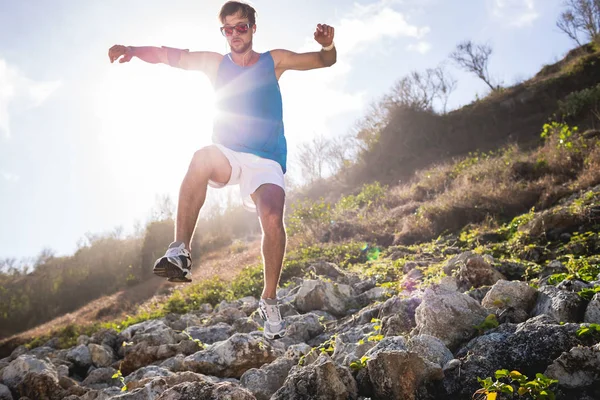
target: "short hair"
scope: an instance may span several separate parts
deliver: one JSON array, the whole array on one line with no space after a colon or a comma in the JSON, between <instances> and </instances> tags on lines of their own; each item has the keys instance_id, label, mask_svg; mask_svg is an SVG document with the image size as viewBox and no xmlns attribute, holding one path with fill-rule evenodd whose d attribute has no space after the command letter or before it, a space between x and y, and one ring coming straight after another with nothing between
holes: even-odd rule
<instances>
[{"instance_id":1,"label":"short hair","mask_svg":"<svg viewBox=\"0 0 600 400\"><path fill-rule=\"evenodd\" d=\"M255 25L256 19L256 10L249 4L237 1L227 1L222 7L219 14L220 23L224 23L225 17L239 13L240 13L242 18L248 18L251 25Z\"/></svg>"}]
</instances>

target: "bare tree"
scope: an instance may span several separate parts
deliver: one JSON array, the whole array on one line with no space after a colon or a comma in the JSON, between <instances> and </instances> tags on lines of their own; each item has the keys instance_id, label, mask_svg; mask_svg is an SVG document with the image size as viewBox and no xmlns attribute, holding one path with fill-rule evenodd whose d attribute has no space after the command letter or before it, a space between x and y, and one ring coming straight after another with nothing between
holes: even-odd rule
<instances>
[{"instance_id":1,"label":"bare tree","mask_svg":"<svg viewBox=\"0 0 600 400\"><path fill-rule=\"evenodd\" d=\"M457 80L450 74L446 70L443 65L440 65L433 70L433 74L436 80L436 96L442 104L442 112L445 114L447 111L447 106L450 95L456 90L457 84Z\"/></svg>"},{"instance_id":2,"label":"bare tree","mask_svg":"<svg viewBox=\"0 0 600 400\"><path fill-rule=\"evenodd\" d=\"M427 69L423 72L413 71L408 75L397 81L390 93L384 98L384 103L388 110L400 107L426 111L434 111L434 103L436 99L441 103L443 113L445 113L449 96L455 90L457 81L441 65L435 68Z\"/></svg>"},{"instance_id":3,"label":"bare tree","mask_svg":"<svg viewBox=\"0 0 600 400\"><path fill-rule=\"evenodd\" d=\"M557 27L566 34L580 46L582 45L579 36L583 34L587 43L596 39L600 33L600 0L566 0L565 3L566 10L560 16L557 22Z\"/></svg>"},{"instance_id":4,"label":"bare tree","mask_svg":"<svg viewBox=\"0 0 600 400\"><path fill-rule=\"evenodd\" d=\"M321 135L317 135L309 142L304 142L299 145L298 154L298 159L304 179L311 183L324 177L324 173L328 162L328 150L330 146L330 141Z\"/></svg>"},{"instance_id":5,"label":"bare tree","mask_svg":"<svg viewBox=\"0 0 600 400\"><path fill-rule=\"evenodd\" d=\"M349 166L356 157L357 149L357 145L355 139L349 135L338 136L330 140L327 150L328 162L329 166L334 174L339 173Z\"/></svg>"},{"instance_id":6,"label":"bare tree","mask_svg":"<svg viewBox=\"0 0 600 400\"><path fill-rule=\"evenodd\" d=\"M499 90L499 85L494 85L489 75L488 68L489 57L492 53L492 47L486 44L476 44L469 40L458 44L455 50L450 54L450 58L461 68L467 71L475 74L481 79L494 91Z\"/></svg>"}]
</instances>

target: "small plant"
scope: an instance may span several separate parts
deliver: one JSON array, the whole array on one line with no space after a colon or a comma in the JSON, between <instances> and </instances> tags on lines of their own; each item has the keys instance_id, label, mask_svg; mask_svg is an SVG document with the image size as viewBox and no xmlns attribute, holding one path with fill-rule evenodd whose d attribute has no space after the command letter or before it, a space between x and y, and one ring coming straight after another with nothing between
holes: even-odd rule
<instances>
[{"instance_id":1,"label":"small plant","mask_svg":"<svg viewBox=\"0 0 600 400\"><path fill-rule=\"evenodd\" d=\"M367 341L372 342L378 342L384 339L384 335L381 334L381 320L376 318L372 318L371 323L374 323L373 330L367 337ZM365 339L360 339L357 344L361 345L365 343Z\"/></svg>"},{"instance_id":2,"label":"small plant","mask_svg":"<svg viewBox=\"0 0 600 400\"><path fill-rule=\"evenodd\" d=\"M112 379L119 379L122 385L121 391L123 392L128 390L126 383L125 385L125 380L122 374L121 370L121 366L119 366L119 370L114 374L112 375Z\"/></svg>"},{"instance_id":3,"label":"small plant","mask_svg":"<svg viewBox=\"0 0 600 400\"><path fill-rule=\"evenodd\" d=\"M489 314L482 323L474 327L478 330L478 335L482 335L484 333L488 330L496 328L500 325L495 314Z\"/></svg>"},{"instance_id":4,"label":"small plant","mask_svg":"<svg viewBox=\"0 0 600 400\"><path fill-rule=\"evenodd\" d=\"M590 324L585 324L581 325L579 329L577 331L577 336L581 337L590 336L597 336L600 332L600 324L592 323Z\"/></svg>"},{"instance_id":5,"label":"small plant","mask_svg":"<svg viewBox=\"0 0 600 400\"><path fill-rule=\"evenodd\" d=\"M592 288L585 288L578 292L578 295L582 298L587 301L590 301L596 293L600 293L600 286L595 286Z\"/></svg>"},{"instance_id":6,"label":"small plant","mask_svg":"<svg viewBox=\"0 0 600 400\"><path fill-rule=\"evenodd\" d=\"M552 122L543 125L543 129L541 134L541 138L548 140L556 140L557 142L556 147L560 149L574 150L574 146L573 137L578 131L578 127L571 128L568 124L564 123Z\"/></svg>"},{"instance_id":7,"label":"small plant","mask_svg":"<svg viewBox=\"0 0 600 400\"><path fill-rule=\"evenodd\" d=\"M361 360L354 361L350 363L350 368L354 371L358 371L366 367L367 363L367 361L371 358L367 356L364 356L359 359Z\"/></svg>"},{"instance_id":8,"label":"small plant","mask_svg":"<svg viewBox=\"0 0 600 400\"><path fill-rule=\"evenodd\" d=\"M194 339L189 332L185 331L180 332L182 333L190 340L194 342L198 345L201 350L203 350L207 347L206 346L200 339Z\"/></svg>"},{"instance_id":9,"label":"small plant","mask_svg":"<svg viewBox=\"0 0 600 400\"><path fill-rule=\"evenodd\" d=\"M326 354L330 356L334 353L335 349L335 345L336 335L333 335L332 337L316 347L311 348L311 349L307 354L300 357L298 364L299 366L303 366L306 361L306 357L311 355L318 351L320 355L321 354Z\"/></svg>"},{"instance_id":10,"label":"small plant","mask_svg":"<svg viewBox=\"0 0 600 400\"><path fill-rule=\"evenodd\" d=\"M482 388L477 390L472 397L479 399L496 400L499 393L513 394L515 389L513 385L517 386L517 393L521 396L527 396L535 400L539 399L554 400L556 395L550 389L552 385L557 384L559 380L551 379L540 373L536 374L536 378L532 380L518 371L509 371L505 369L495 371L495 380L489 377L484 379L477 378Z\"/></svg>"},{"instance_id":11,"label":"small plant","mask_svg":"<svg viewBox=\"0 0 600 400\"><path fill-rule=\"evenodd\" d=\"M289 235L302 234L313 238L319 238L331 224L332 215L331 204L321 199L320 201L304 200L292 204L292 211L286 221L287 231Z\"/></svg>"}]
</instances>

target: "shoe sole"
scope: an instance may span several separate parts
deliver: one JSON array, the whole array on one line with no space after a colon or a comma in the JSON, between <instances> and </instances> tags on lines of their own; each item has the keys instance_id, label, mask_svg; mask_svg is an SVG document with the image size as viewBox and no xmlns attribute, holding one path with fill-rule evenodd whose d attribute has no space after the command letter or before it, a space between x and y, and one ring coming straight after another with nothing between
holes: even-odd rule
<instances>
[{"instance_id":1,"label":"shoe sole","mask_svg":"<svg viewBox=\"0 0 600 400\"><path fill-rule=\"evenodd\" d=\"M270 340L279 339L285 336L285 327L282 331L275 333L270 333L265 330L263 330L263 335L265 338ZM265 321L267 321L266 317L263 312L259 307L258 309L258 313L261 318Z\"/></svg>"},{"instance_id":2,"label":"shoe sole","mask_svg":"<svg viewBox=\"0 0 600 400\"><path fill-rule=\"evenodd\" d=\"M182 274L182 270L176 266L172 264L165 258L160 260L158 264L154 266L153 273L159 277L168 278L168 282L182 282L187 283L192 282L192 280L183 276Z\"/></svg>"},{"instance_id":3,"label":"shoe sole","mask_svg":"<svg viewBox=\"0 0 600 400\"><path fill-rule=\"evenodd\" d=\"M271 334L269 334L265 331L263 331L263 336L267 339L271 340L283 338L285 335L285 331L281 333Z\"/></svg>"}]
</instances>

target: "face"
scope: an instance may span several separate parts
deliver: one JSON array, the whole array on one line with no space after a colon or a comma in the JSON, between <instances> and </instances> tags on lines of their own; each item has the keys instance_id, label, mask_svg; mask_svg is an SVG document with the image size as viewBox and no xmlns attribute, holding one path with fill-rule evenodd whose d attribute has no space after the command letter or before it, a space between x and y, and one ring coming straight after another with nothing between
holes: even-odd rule
<instances>
[{"instance_id":1,"label":"face","mask_svg":"<svg viewBox=\"0 0 600 400\"><path fill-rule=\"evenodd\" d=\"M231 35L226 37L232 52L243 54L252 48L252 42L253 34L256 28L256 25L250 25L250 26L246 33L241 33L234 28ZM237 14L226 16L223 25L225 27L233 27L239 24L249 24L248 18L242 18L237 12Z\"/></svg>"}]
</instances>

